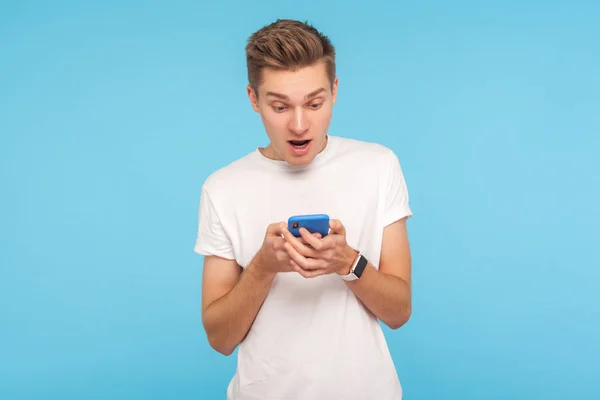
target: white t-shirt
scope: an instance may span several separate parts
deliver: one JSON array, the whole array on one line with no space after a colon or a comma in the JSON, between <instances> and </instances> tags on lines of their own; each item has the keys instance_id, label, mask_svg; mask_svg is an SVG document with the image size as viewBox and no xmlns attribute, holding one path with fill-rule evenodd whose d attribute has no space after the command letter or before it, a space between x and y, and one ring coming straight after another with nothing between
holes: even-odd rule
<instances>
[{"instance_id":1,"label":"white t-shirt","mask_svg":"<svg viewBox=\"0 0 600 400\"><path fill-rule=\"evenodd\" d=\"M268 224L287 220L291 215L323 213L340 220L346 229L348 244L363 254L376 268L379 264L383 230L387 225L402 218L412 216L406 184L398 159L391 150L381 145L330 135L325 149L307 166L299 167L266 158L257 150L213 173L203 185L199 213L199 230L194 251L203 255L214 255L235 260L245 269L261 247ZM380 323L363 305L337 274L307 279L294 272L278 274L250 330L238 349L238 366L227 390L227 398L233 400L264 400L277 399L336 400L399 400L402 396L402 390Z\"/></svg>"}]
</instances>

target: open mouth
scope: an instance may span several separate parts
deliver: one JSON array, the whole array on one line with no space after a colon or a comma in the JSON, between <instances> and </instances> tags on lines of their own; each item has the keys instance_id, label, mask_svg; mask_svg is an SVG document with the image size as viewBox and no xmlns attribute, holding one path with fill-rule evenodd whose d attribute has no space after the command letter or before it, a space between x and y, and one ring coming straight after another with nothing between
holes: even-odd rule
<instances>
[{"instance_id":1,"label":"open mouth","mask_svg":"<svg viewBox=\"0 0 600 400\"><path fill-rule=\"evenodd\" d=\"M289 143L296 148L300 149L306 147L310 141L311 140L301 140L303 141L296 140L288 141L288 143Z\"/></svg>"}]
</instances>

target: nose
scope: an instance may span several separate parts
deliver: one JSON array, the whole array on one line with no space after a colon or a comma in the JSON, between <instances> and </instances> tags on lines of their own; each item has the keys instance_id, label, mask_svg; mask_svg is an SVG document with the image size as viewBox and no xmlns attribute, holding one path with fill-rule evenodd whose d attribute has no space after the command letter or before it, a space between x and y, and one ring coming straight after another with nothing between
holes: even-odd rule
<instances>
[{"instance_id":1,"label":"nose","mask_svg":"<svg viewBox=\"0 0 600 400\"><path fill-rule=\"evenodd\" d=\"M307 131L309 127L309 123L306 114L306 110L300 109L294 112L289 122L289 129L297 135L301 135Z\"/></svg>"}]
</instances>

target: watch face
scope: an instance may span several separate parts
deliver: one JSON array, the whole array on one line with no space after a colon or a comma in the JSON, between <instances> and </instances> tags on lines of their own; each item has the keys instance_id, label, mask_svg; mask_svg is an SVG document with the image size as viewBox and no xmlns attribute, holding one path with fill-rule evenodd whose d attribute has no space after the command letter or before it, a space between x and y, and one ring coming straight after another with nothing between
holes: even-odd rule
<instances>
[{"instance_id":1,"label":"watch face","mask_svg":"<svg viewBox=\"0 0 600 400\"><path fill-rule=\"evenodd\" d=\"M364 256L361 255L356 267L353 272L357 277L360 277L362 274L366 266L368 261L367 260Z\"/></svg>"},{"instance_id":2,"label":"watch face","mask_svg":"<svg viewBox=\"0 0 600 400\"><path fill-rule=\"evenodd\" d=\"M348 275L341 277L345 280L349 281L359 279L368 263L368 260L361 254L360 254L357 262L356 265L351 271Z\"/></svg>"}]
</instances>

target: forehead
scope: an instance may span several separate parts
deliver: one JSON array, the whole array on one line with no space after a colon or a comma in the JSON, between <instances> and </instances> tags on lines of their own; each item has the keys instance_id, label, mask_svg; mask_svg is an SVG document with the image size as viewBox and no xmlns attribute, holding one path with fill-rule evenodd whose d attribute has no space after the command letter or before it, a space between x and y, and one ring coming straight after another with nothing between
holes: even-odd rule
<instances>
[{"instance_id":1,"label":"forehead","mask_svg":"<svg viewBox=\"0 0 600 400\"><path fill-rule=\"evenodd\" d=\"M264 95L268 92L274 92L288 96L293 101L302 101L306 95L320 88L325 88L329 94L330 90L330 84L325 64L323 63L319 63L295 70L284 70L264 69L262 72L262 81L259 88L259 95Z\"/></svg>"}]
</instances>

